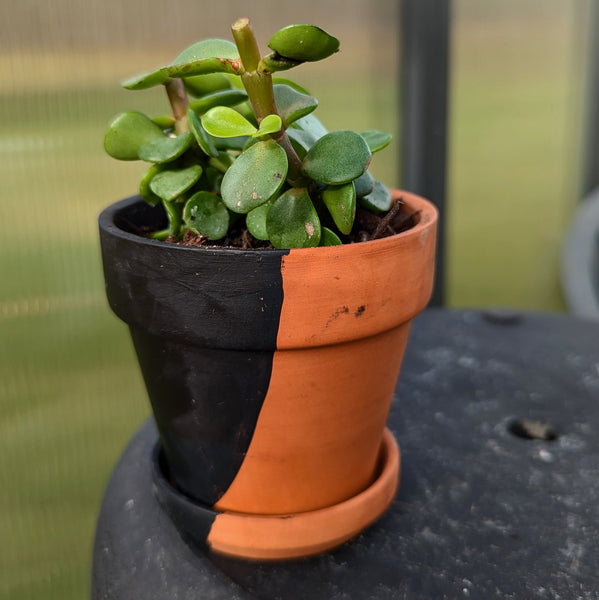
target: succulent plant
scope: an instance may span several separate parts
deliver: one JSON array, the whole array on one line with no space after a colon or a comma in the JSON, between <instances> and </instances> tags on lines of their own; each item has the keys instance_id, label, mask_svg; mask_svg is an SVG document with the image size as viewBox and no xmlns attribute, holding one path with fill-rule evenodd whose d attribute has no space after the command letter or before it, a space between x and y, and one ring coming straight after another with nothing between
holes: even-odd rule
<instances>
[{"instance_id":1,"label":"succulent plant","mask_svg":"<svg viewBox=\"0 0 599 600\"><path fill-rule=\"evenodd\" d=\"M151 205L163 205L168 217L169 229L151 234L157 239L181 239L187 230L210 241L225 238L235 228L245 228L255 238L278 248L290 248L342 244L353 229L357 205L379 214L389 211L392 203L390 191L367 171L373 154L388 145L391 135L377 131L354 132L347 130L329 132L313 113L319 102L298 84L272 75L306 62L322 60L339 50L339 40L313 25L291 25L276 32L268 43L271 53L262 57L248 19L240 19L232 25L233 41L210 39L197 42L180 53L171 64L122 82L126 89L139 90L163 84L173 114L153 119L137 111L125 111L114 118L105 134L104 147L108 154L120 160L142 160L152 164L140 181L139 194Z\"/></svg>"}]
</instances>

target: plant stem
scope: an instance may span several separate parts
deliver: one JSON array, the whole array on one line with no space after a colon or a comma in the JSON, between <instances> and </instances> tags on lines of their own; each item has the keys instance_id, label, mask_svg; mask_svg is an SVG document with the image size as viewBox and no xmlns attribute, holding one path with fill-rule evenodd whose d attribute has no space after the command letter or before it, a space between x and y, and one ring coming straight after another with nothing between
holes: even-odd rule
<instances>
[{"instance_id":1,"label":"plant stem","mask_svg":"<svg viewBox=\"0 0 599 600\"><path fill-rule=\"evenodd\" d=\"M170 79L164 84L175 121L175 132L179 134L189 130L187 115L188 99L182 79L178 78Z\"/></svg>"},{"instance_id":2,"label":"plant stem","mask_svg":"<svg viewBox=\"0 0 599 600\"><path fill-rule=\"evenodd\" d=\"M267 116L271 114L278 114L277 106L275 101L271 73L259 67L261 62L261 57L255 36L252 30L248 19L243 18L236 21L232 27L233 37L239 51L243 69L241 80L248 94L249 99L259 124ZM302 173L302 163L294 149L284 128L269 136L285 150L288 160L288 181L296 187L306 185L309 181Z\"/></svg>"}]
</instances>

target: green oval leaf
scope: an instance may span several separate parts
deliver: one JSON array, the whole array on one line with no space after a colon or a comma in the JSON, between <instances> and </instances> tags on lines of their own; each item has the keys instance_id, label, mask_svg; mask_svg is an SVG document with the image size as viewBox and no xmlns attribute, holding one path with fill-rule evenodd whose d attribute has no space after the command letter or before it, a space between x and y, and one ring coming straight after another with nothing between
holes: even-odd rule
<instances>
[{"instance_id":1,"label":"green oval leaf","mask_svg":"<svg viewBox=\"0 0 599 600\"><path fill-rule=\"evenodd\" d=\"M325 184L336 185L347 183L359 177L367 168L371 159L371 153L365 140L357 133L346 130L340 130L328 134L319 139L310 149L303 160L303 168L305 173L314 180Z\"/></svg>"},{"instance_id":2,"label":"green oval leaf","mask_svg":"<svg viewBox=\"0 0 599 600\"><path fill-rule=\"evenodd\" d=\"M224 73L239 74L240 68L239 53L235 44L227 40L217 39L207 39L194 43L179 54L169 66L165 67L167 74L171 77L186 77L205 74Z\"/></svg>"},{"instance_id":3,"label":"green oval leaf","mask_svg":"<svg viewBox=\"0 0 599 600\"><path fill-rule=\"evenodd\" d=\"M194 185L198 180L202 173L202 167L198 165L191 166L180 170L170 169L164 170L155 175L149 184L152 192L167 202L174 200Z\"/></svg>"},{"instance_id":4,"label":"green oval leaf","mask_svg":"<svg viewBox=\"0 0 599 600\"><path fill-rule=\"evenodd\" d=\"M124 160L138 160L140 148L146 143L154 139L165 137L163 131L150 119L145 115L137 111L126 111L116 116L109 125L109 127L105 135L104 144L105 151L111 156L117 159Z\"/></svg>"},{"instance_id":5,"label":"green oval leaf","mask_svg":"<svg viewBox=\"0 0 599 600\"><path fill-rule=\"evenodd\" d=\"M358 199L357 201L359 205L373 212L378 213L386 212L391 208L392 200L391 194L387 187L379 181L375 181L373 191L369 194Z\"/></svg>"},{"instance_id":6,"label":"green oval leaf","mask_svg":"<svg viewBox=\"0 0 599 600\"><path fill-rule=\"evenodd\" d=\"M273 35L268 44L269 47L283 57L288 59L300 61L317 61L325 58L336 52L339 48L339 40L324 31L318 27L311 25L290 25L280 30Z\"/></svg>"},{"instance_id":7,"label":"green oval leaf","mask_svg":"<svg viewBox=\"0 0 599 600\"><path fill-rule=\"evenodd\" d=\"M151 120L163 130L170 129L174 128L175 124L175 118L170 115L163 115L158 117L153 117Z\"/></svg>"},{"instance_id":8,"label":"green oval leaf","mask_svg":"<svg viewBox=\"0 0 599 600\"><path fill-rule=\"evenodd\" d=\"M275 133L281 130L282 126L282 121L280 116L275 114L271 114L266 116L260 123L259 128L253 135L253 137L260 137Z\"/></svg>"},{"instance_id":9,"label":"green oval leaf","mask_svg":"<svg viewBox=\"0 0 599 600\"><path fill-rule=\"evenodd\" d=\"M369 130L359 133L365 140L369 147L371 152L374 153L379 151L388 146L392 138L391 134L383 132L376 130Z\"/></svg>"},{"instance_id":10,"label":"green oval leaf","mask_svg":"<svg viewBox=\"0 0 599 600\"><path fill-rule=\"evenodd\" d=\"M326 227L322 227L320 246L331 246L342 245L341 239L333 231Z\"/></svg>"},{"instance_id":11,"label":"green oval leaf","mask_svg":"<svg viewBox=\"0 0 599 600\"><path fill-rule=\"evenodd\" d=\"M314 111L318 105L318 101L311 96L300 92L288 85L282 84L275 84L273 88L276 105L279 113L286 127L292 123Z\"/></svg>"},{"instance_id":12,"label":"green oval leaf","mask_svg":"<svg viewBox=\"0 0 599 600\"><path fill-rule=\"evenodd\" d=\"M271 202L267 202L249 212L246 217L246 225L250 233L256 238L260 240L268 240L268 233L266 224L267 216L271 206Z\"/></svg>"},{"instance_id":13,"label":"green oval leaf","mask_svg":"<svg viewBox=\"0 0 599 600\"><path fill-rule=\"evenodd\" d=\"M246 213L266 202L278 192L286 179L288 166L286 153L278 144L271 140L265 140L256 143L242 153L229 168L224 175L221 187L221 192L225 205L232 211L238 213Z\"/></svg>"},{"instance_id":14,"label":"green oval leaf","mask_svg":"<svg viewBox=\"0 0 599 600\"><path fill-rule=\"evenodd\" d=\"M287 191L274 201L267 215L267 229L271 243L277 248L290 248L313 247L320 245L321 227L317 213L306 189L298 188L293 188Z\"/></svg>"},{"instance_id":15,"label":"green oval leaf","mask_svg":"<svg viewBox=\"0 0 599 600\"><path fill-rule=\"evenodd\" d=\"M234 106L248 99L247 93L243 90L235 89L227 89L218 91L208 94L197 100L193 101L188 106L199 115L202 115L215 106Z\"/></svg>"},{"instance_id":16,"label":"green oval leaf","mask_svg":"<svg viewBox=\"0 0 599 600\"><path fill-rule=\"evenodd\" d=\"M150 205L155 206L161 202L161 198L152 192L150 185L153 178L165 168L161 165L152 165L141 179L139 187L139 193L142 199Z\"/></svg>"},{"instance_id":17,"label":"green oval leaf","mask_svg":"<svg viewBox=\"0 0 599 600\"><path fill-rule=\"evenodd\" d=\"M354 184L352 182L339 186L329 186L322 191L322 199L332 217L335 224L341 233L346 235L349 234L353 226L356 208L356 194Z\"/></svg>"},{"instance_id":18,"label":"green oval leaf","mask_svg":"<svg viewBox=\"0 0 599 600\"><path fill-rule=\"evenodd\" d=\"M145 89L166 83L170 78L167 70L164 66L153 71L133 76L123 81L121 85L126 89L131 90L138 90Z\"/></svg>"},{"instance_id":19,"label":"green oval leaf","mask_svg":"<svg viewBox=\"0 0 599 600\"><path fill-rule=\"evenodd\" d=\"M188 131L174 137L170 137L164 136L160 138L156 138L145 143L139 150L139 158L147 162L162 163L171 162L183 154L190 146L193 139L193 134Z\"/></svg>"},{"instance_id":20,"label":"green oval leaf","mask_svg":"<svg viewBox=\"0 0 599 600\"><path fill-rule=\"evenodd\" d=\"M232 85L230 78L226 75L222 73L213 73L187 77L184 80L184 84L187 91L193 96L197 98L217 91L230 89Z\"/></svg>"},{"instance_id":21,"label":"green oval leaf","mask_svg":"<svg viewBox=\"0 0 599 600\"><path fill-rule=\"evenodd\" d=\"M224 138L253 135L258 130L248 120L232 108L221 106L216 106L210 110L201 117L201 123L205 130L212 136Z\"/></svg>"},{"instance_id":22,"label":"green oval leaf","mask_svg":"<svg viewBox=\"0 0 599 600\"><path fill-rule=\"evenodd\" d=\"M208 156L216 158L220 155L212 139L202 126L200 119L194 111L189 107L187 113L188 122L190 129L202 151Z\"/></svg>"},{"instance_id":23,"label":"green oval leaf","mask_svg":"<svg viewBox=\"0 0 599 600\"><path fill-rule=\"evenodd\" d=\"M186 64L195 61L210 58L223 58L232 59L239 58L239 53L235 44L228 40L213 38L199 41L194 43L185 49L171 62L169 66Z\"/></svg>"},{"instance_id":24,"label":"green oval leaf","mask_svg":"<svg viewBox=\"0 0 599 600\"><path fill-rule=\"evenodd\" d=\"M355 187L357 197L365 196L371 193L374 189L375 180L371 173L367 170L359 177L353 182Z\"/></svg>"},{"instance_id":25,"label":"green oval leaf","mask_svg":"<svg viewBox=\"0 0 599 600\"><path fill-rule=\"evenodd\" d=\"M186 202L183 214L183 218L187 227L197 234L202 235L210 239L215 240L220 239L226 235L229 225L229 212L223 203L216 195L206 191L200 191L195 194Z\"/></svg>"}]
</instances>

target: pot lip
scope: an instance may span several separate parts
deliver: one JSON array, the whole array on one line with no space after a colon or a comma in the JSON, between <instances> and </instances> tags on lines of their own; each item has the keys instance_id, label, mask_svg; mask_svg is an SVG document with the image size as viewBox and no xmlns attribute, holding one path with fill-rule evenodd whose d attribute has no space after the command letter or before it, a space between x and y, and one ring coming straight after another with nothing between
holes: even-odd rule
<instances>
[{"instance_id":1,"label":"pot lip","mask_svg":"<svg viewBox=\"0 0 599 600\"><path fill-rule=\"evenodd\" d=\"M166 244L161 241L150 239L125 230L116 225L115 218L121 212L138 204L145 207L144 202L139 195L130 196L114 203L103 209L98 218L100 230L129 242L157 248L167 248L171 251L177 251L198 252L204 254L267 256L287 255L291 251L304 254L307 259L311 255L334 251L336 255L351 253L361 249L369 248L373 250L397 243L400 240L406 240L418 236L438 220L438 210L432 202L418 195L407 191L391 188L390 190L394 198L402 197L403 201L415 211L421 211L420 219L412 228L397 234L383 238L358 243L319 247L286 249L246 249L211 247L204 248L174 244Z\"/></svg>"}]
</instances>

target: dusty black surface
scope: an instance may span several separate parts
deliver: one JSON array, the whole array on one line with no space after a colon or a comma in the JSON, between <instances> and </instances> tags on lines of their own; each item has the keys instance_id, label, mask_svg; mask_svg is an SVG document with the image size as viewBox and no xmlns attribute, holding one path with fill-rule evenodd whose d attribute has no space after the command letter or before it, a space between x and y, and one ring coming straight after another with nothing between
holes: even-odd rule
<instances>
[{"instance_id":1,"label":"dusty black surface","mask_svg":"<svg viewBox=\"0 0 599 600\"><path fill-rule=\"evenodd\" d=\"M389 423L403 449L402 485L390 511L374 526L337 551L308 560L278 564L258 564L211 557L185 544L153 497L150 470L151 452L157 437L151 422L140 429L124 454L109 483L99 520L95 548L92 599L304 599L549 598L598 598L599 583L599 325L556 315L429 311L420 316L414 324Z\"/></svg>"}]
</instances>

